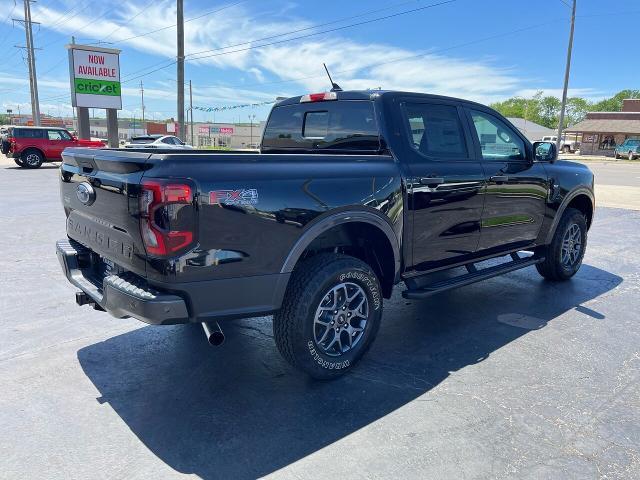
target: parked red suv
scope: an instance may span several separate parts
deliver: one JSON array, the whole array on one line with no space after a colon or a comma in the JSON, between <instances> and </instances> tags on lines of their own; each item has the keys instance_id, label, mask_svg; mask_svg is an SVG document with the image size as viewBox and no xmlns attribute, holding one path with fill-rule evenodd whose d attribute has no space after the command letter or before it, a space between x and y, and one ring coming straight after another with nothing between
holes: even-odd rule
<instances>
[{"instance_id":1,"label":"parked red suv","mask_svg":"<svg viewBox=\"0 0 640 480\"><path fill-rule=\"evenodd\" d=\"M38 168L46 161L62 161L61 153L66 147L87 147L102 148L106 145L100 141L78 139L72 135L64 128L46 127L16 126L9 129L7 139L2 142L2 153L13 159L20 167L29 168Z\"/></svg>"}]
</instances>

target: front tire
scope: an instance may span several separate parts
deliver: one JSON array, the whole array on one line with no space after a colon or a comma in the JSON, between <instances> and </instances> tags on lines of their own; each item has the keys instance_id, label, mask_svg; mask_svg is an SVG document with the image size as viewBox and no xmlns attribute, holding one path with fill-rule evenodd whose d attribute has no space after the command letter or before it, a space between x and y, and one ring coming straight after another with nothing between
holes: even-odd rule
<instances>
[{"instance_id":1,"label":"front tire","mask_svg":"<svg viewBox=\"0 0 640 480\"><path fill-rule=\"evenodd\" d=\"M325 380L335 378L343 374L357 363L371 345L378 331L382 314L383 304L379 280L368 264L354 257L335 253L316 255L300 263L295 269L289 282L282 307L274 316L273 323L274 336L278 350L289 363L314 378Z\"/></svg>"},{"instance_id":2,"label":"front tire","mask_svg":"<svg viewBox=\"0 0 640 480\"><path fill-rule=\"evenodd\" d=\"M635 157L632 151L629 151L628 154L628 160L632 160L631 161L635 159Z\"/></svg>"},{"instance_id":3,"label":"front tire","mask_svg":"<svg viewBox=\"0 0 640 480\"><path fill-rule=\"evenodd\" d=\"M563 148L563 152L566 154L571 153L571 147L569 145L565 145Z\"/></svg>"},{"instance_id":4,"label":"front tire","mask_svg":"<svg viewBox=\"0 0 640 480\"><path fill-rule=\"evenodd\" d=\"M554 281L564 281L570 279L580 269L586 248L587 240L587 223L584 214L575 208L567 208L564 213L556 229L551 243L545 247L541 253L545 256L545 261L536 265L537 270L544 278Z\"/></svg>"}]
</instances>

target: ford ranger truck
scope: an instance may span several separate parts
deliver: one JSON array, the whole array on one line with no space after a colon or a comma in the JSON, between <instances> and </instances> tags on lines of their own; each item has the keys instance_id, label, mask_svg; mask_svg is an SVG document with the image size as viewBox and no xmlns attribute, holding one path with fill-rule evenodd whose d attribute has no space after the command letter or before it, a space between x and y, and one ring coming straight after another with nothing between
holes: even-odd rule
<instances>
[{"instance_id":1,"label":"ford ranger truck","mask_svg":"<svg viewBox=\"0 0 640 480\"><path fill-rule=\"evenodd\" d=\"M498 112L477 103L434 95L388 91L333 91L290 98L273 105L258 152L157 151L71 148L64 151L60 174L60 193L66 216L67 237L57 243L57 253L67 279L78 288L76 301L121 318L130 316L151 324L201 323L210 342L218 345L224 337L217 322L273 314L274 341L285 360L315 378L331 379L354 367L373 342L382 320L384 302L401 282L403 297L416 300L533 265L547 281L568 281L581 266L594 213L593 175L585 165L558 160L554 143L530 142Z\"/></svg>"}]
</instances>

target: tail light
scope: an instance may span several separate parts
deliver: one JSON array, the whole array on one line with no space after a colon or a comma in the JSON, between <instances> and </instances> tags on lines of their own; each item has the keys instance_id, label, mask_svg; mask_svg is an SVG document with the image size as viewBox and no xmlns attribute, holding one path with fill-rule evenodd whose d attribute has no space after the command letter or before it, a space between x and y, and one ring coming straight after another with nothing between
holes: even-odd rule
<instances>
[{"instance_id":1,"label":"tail light","mask_svg":"<svg viewBox=\"0 0 640 480\"><path fill-rule=\"evenodd\" d=\"M14 150L16 145L16 141L15 137L8 137L8 141L10 145L10 149L13 150Z\"/></svg>"},{"instance_id":2,"label":"tail light","mask_svg":"<svg viewBox=\"0 0 640 480\"><path fill-rule=\"evenodd\" d=\"M167 256L179 252L192 244L195 239L195 213L193 187L181 180L143 180L140 198L140 226L142 238L148 255Z\"/></svg>"},{"instance_id":3,"label":"tail light","mask_svg":"<svg viewBox=\"0 0 640 480\"><path fill-rule=\"evenodd\" d=\"M314 93L305 95L300 98L300 103L316 102L327 101L337 100L337 92L325 92L323 93Z\"/></svg>"}]
</instances>

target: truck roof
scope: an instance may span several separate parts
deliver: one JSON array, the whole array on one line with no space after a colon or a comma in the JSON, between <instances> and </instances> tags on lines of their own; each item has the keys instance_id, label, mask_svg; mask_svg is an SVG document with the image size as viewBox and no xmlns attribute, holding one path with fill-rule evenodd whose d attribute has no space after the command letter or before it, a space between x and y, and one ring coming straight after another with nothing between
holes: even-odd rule
<instances>
[{"instance_id":1,"label":"truck roof","mask_svg":"<svg viewBox=\"0 0 640 480\"><path fill-rule=\"evenodd\" d=\"M337 100L373 100L378 97L408 97L406 96L425 98L423 99L444 100L463 102L473 105L486 108L484 105L465 99L426 93L398 91L394 90L379 90L357 90L337 91ZM292 97L276 102L275 106L280 106L298 104L304 95Z\"/></svg>"}]
</instances>

